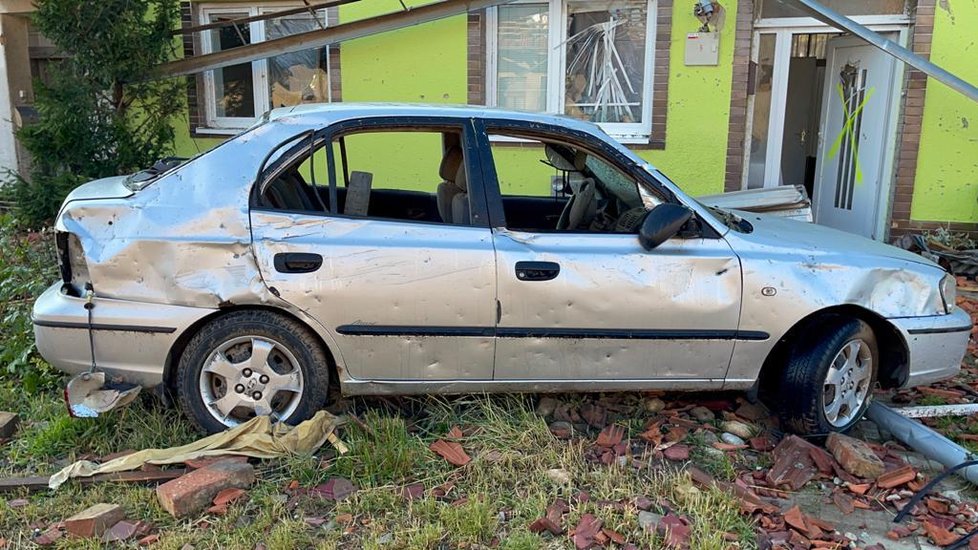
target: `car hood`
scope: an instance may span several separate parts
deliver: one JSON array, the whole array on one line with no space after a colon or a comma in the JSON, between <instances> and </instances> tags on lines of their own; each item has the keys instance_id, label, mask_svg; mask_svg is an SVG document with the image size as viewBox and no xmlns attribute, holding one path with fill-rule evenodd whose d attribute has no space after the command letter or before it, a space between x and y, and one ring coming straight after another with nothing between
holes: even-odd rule
<instances>
[{"instance_id":1,"label":"car hood","mask_svg":"<svg viewBox=\"0 0 978 550\"><path fill-rule=\"evenodd\" d=\"M874 258L909 262L941 269L937 264L921 256L905 250L850 233L819 225L776 216L740 211L735 213L750 222L753 227L753 232L746 234L737 234L740 239L759 245L787 249L796 253L815 257L824 256L844 256L852 260L869 257Z\"/></svg>"}]
</instances>

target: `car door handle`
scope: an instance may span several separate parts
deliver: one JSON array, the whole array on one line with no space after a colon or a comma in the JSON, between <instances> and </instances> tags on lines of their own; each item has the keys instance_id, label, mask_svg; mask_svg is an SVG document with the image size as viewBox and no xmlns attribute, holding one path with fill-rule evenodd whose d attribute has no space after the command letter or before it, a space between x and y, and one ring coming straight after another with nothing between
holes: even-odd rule
<instances>
[{"instance_id":1,"label":"car door handle","mask_svg":"<svg viewBox=\"0 0 978 550\"><path fill-rule=\"evenodd\" d=\"M281 273L310 273L319 269L323 263L323 259L321 255L313 253L277 253L274 257L274 266L275 270Z\"/></svg>"},{"instance_id":2,"label":"car door handle","mask_svg":"<svg viewBox=\"0 0 978 550\"><path fill-rule=\"evenodd\" d=\"M517 278L524 281L544 281L551 280L557 277L560 271L559 264L552 262L528 261L520 261L516 263L515 270Z\"/></svg>"}]
</instances>

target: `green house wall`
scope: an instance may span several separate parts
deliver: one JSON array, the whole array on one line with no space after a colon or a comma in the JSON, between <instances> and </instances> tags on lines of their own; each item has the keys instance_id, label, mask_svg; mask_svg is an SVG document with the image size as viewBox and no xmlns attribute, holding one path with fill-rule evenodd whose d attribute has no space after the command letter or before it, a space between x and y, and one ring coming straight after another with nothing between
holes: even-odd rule
<instances>
[{"instance_id":1,"label":"green house wall","mask_svg":"<svg viewBox=\"0 0 978 550\"><path fill-rule=\"evenodd\" d=\"M725 12L718 66L688 67L683 64L685 33L697 30L699 23L681 2L673 10L671 34L666 145L662 151L638 147L637 154L655 164L691 195L723 192L737 2L723 2ZM344 42L341 47L342 100L346 101L464 104L467 98L466 16L457 16L385 34ZM911 214L915 221L978 222L978 105L932 79L928 82ZM978 84L978 37L973 30L978 22L978 3L973 0L949 0L938 4L933 37L932 60L967 80ZM419 149L418 154L399 154L397 167L382 160L396 143L389 137L360 140L350 157L369 160L377 182L392 174L413 176L422 185L432 181L431 159ZM499 147L497 153L501 182L510 192L537 193L525 183L547 177L553 172L538 162L540 151L532 147ZM398 0L371 0L344 5L338 10L341 23L401 10ZM187 120L177 122L177 153L189 156L218 144L219 138L191 138ZM407 5L423 4L431 0L408 0Z\"/></svg>"},{"instance_id":2,"label":"green house wall","mask_svg":"<svg viewBox=\"0 0 978 550\"><path fill-rule=\"evenodd\" d=\"M920 141L919 156L911 206L911 219L918 221L959 222L978 222L978 104L935 80L928 79ZM970 83L978 85L978 3L974 0L940 0L935 15L931 60Z\"/></svg>"},{"instance_id":3,"label":"green house wall","mask_svg":"<svg viewBox=\"0 0 978 550\"><path fill-rule=\"evenodd\" d=\"M736 1L726 5L725 24L721 37L720 62L718 66L687 67L682 63L685 33L697 30L700 24L692 15L692 9L674 9L672 24L666 147L662 150L639 149L638 154L656 165L691 194L718 193L723 190L734 34L733 23L736 19ZM342 100L349 102L394 102L464 104L467 99L467 17L463 15L383 34L344 42L341 47ZM369 162L376 181L385 181L385 176L412 174L421 182L432 181L431 163L424 150L415 155L398 154L397 159L415 159L395 166L379 161L394 143L381 135L371 142L360 140L357 151L350 152L352 158L376 157L377 162ZM532 148L507 147L499 149L499 164L502 182L509 191L533 193L539 190L524 187L528 181L540 181L554 172L538 162L540 150ZM369 0L339 7L340 22L348 22L402 9L398 0ZM217 145L219 139L191 138L186 121L180 121L178 131L177 154L190 155ZM407 1L408 6L426 3L431 0Z\"/></svg>"}]
</instances>

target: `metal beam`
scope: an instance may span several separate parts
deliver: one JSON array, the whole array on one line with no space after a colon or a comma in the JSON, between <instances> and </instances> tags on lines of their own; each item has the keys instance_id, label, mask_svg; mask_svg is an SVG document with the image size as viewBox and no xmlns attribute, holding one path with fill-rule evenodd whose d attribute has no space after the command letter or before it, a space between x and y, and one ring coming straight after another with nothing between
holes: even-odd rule
<instances>
[{"instance_id":1,"label":"metal beam","mask_svg":"<svg viewBox=\"0 0 978 550\"><path fill-rule=\"evenodd\" d=\"M296 34L281 38L243 46L223 51L176 60L160 65L150 78L161 78L187 75L253 61L287 53L322 47L344 41L404 28L497 5L509 3L515 0L445 0L418 7L312 31Z\"/></svg>"},{"instance_id":2,"label":"metal beam","mask_svg":"<svg viewBox=\"0 0 978 550\"><path fill-rule=\"evenodd\" d=\"M197 26L178 29L172 31L172 35L186 35L198 32L227 26L244 24L254 22L279 18L291 15L319 10L359 1L360 0L331 0L321 3L311 4L301 7L269 12L258 15L204 24Z\"/></svg>"},{"instance_id":3,"label":"metal beam","mask_svg":"<svg viewBox=\"0 0 978 550\"><path fill-rule=\"evenodd\" d=\"M975 101L978 102L978 87L965 81L926 59L892 41L885 38L845 16L821 4L815 0L789 0L797 3L798 7L813 17L840 30L846 31L915 68Z\"/></svg>"}]
</instances>

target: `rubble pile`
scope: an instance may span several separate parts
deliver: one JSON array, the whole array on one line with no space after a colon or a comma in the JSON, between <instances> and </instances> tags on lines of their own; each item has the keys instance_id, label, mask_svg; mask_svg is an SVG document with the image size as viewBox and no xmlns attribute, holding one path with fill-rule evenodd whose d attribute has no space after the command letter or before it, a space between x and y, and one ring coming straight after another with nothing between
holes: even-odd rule
<instances>
[{"instance_id":1,"label":"rubble pile","mask_svg":"<svg viewBox=\"0 0 978 550\"><path fill-rule=\"evenodd\" d=\"M910 503L912 497L925 486L927 478L904 459L905 450L893 442L871 442L833 433L822 444L778 432L776 422L763 406L737 398L702 401L665 400L660 394L643 397L632 396L585 397L573 402L548 397L541 398L536 412L546 417L554 437L587 441L586 459L606 465L630 466L638 472L667 468L687 470L694 484L702 489L716 487L737 497L741 513L753 519L759 548L885 548L885 544L867 544L858 534L842 531L820 514L805 513L792 496L813 491L822 496L822 505L836 508L841 515L850 515L859 510L883 512L892 517ZM953 500L935 492L923 497L904 522L892 524L885 537L897 541L913 536L921 536L940 546L948 546L978 527L978 504ZM655 495L644 495L618 502L600 503L618 509L633 506L644 529L662 533L664 544L673 548L688 548L690 519L682 514L682 508ZM582 521L575 527L562 520L566 502L556 500L546 515L530 525L534 532L571 537L578 549L610 545L616 533L604 530L599 521ZM635 411L644 409L647 418L641 430L630 437L626 426L633 423ZM729 471L714 471L717 463L732 465Z\"/></svg>"}]
</instances>

